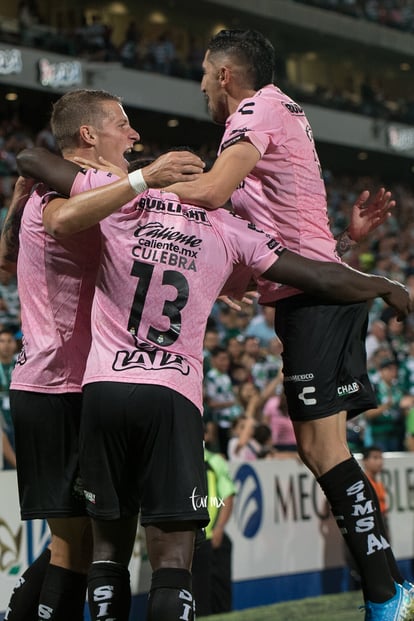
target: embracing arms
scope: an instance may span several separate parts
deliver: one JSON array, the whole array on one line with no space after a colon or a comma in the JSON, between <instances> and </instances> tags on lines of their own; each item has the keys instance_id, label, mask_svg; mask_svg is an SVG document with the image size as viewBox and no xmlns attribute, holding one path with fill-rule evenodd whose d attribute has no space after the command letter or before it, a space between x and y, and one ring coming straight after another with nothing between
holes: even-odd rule
<instances>
[{"instance_id":1,"label":"embracing arms","mask_svg":"<svg viewBox=\"0 0 414 621\"><path fill-rule=\"evenodd\" d=\"M105 186L92 190L87 197L87 209L80 207L76 196L69 202L62 198L52 199L44 210L43 221L46 230L53 236L59 238L89 228L118 209L137 195L137 191L131 186L131 178L136 172L125 176L116 183L106 186L111 188L108 194L103 191ZM53 154L45 149L37 148L22 151L17 158L19 171L22 175L40 180L64 196L69 196L75 177L82 169L73 162ZM179 180L186 183L202 174L204 164L199 157L189 151L171 151L161 155L152 162L141 169L144 187L163 187L174 180ZM100 162L96 162L96 167L101 167Z\"/></svg>"}]
</instances>

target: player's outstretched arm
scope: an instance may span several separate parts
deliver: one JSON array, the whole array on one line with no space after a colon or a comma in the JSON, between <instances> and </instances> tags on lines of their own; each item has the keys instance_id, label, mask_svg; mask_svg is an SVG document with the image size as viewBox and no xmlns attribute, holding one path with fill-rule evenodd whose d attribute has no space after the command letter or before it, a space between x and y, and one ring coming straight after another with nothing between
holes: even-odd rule
<instances>
[{"instance_id":1,"label":"player's outstretched arm","mask_svg":"<svg viewBox=\"0 0 414 621\"><path fill-rule=\"evenodd\" d=\"M223 150L210 170L201 175L199 179L184 184L178 183L167 187L166 190L176 193L183 202L202 206L207 209L213 210L225 205L233 193L258 162L260 155L256 148L250 143L246 141L242 141Z\"/></svg>"},{"instance_id":2,"label":"player's outstretched arm","mask_svg":"<svg viewBox=\"0 0 414 621\"><path fill-rule=\"evenodd\" d=\"M292 285L305 292L319 297L322 299L339 303L347 303L364 301L379 297L396 310L398 319L406 317L412 310L412 302L407 289L401 284L383 277L365 274L340 263L322 262L304 258L292 252L285 250L270 268L262 275L267 279L284 284Z\"/></svg>"},{"instance_id":3,"label":"player's outstretched arm","mask_svg":"<svg viewBox=\"0 0 414 621\"><path fill-rule=\"evenodd\" d=\"M16 182L11 202L2 229L0 243L0 268L11 273L15 274L19 247L19 234L21 219L26 202L30 195L31 190L34 183L33 179L19 177Z\"/></svg>"},{"instance_id":4,"label":"player's outstretched arm","mask_svg":"<svg viewBox=\"0 0 414 621\"><path fill-rule=\"evenodd\" d=\"M368 237L370 233L387 220L391 215L391 211L395 206L396 202L392 198L391 192L387 191L382 187L369 203L370 192L366 190L361 193L352 208L351 220L348 228L337 236L337 253L342 256L354 246Z\"/></svg>"}]
</instances>

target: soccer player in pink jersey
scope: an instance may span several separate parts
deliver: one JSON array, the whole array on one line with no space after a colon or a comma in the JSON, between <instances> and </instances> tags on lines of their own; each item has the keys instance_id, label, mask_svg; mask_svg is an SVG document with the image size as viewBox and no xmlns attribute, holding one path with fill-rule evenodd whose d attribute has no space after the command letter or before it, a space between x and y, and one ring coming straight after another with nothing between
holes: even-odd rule
<instances>
[{"instance_id":1,"label":"soccer player in pink jersey","mask_svg":"<svg viewBox=\"0 0 414 621\"><path fill-rule=\"evenodd\" d=\"M44 227L58 239L101 222L102 254L92 312L92 343L84 378L84 407L81 436L81 470L94 533L94 561L89 576L89 603L92 619L127 621L128 565L135 535L136 517L139 511L146 530L148 552L153 571L148 621L168 621L183 617L192 621L191 566L195 527L208 520L204 500L207 496L203 474L202 431L202 346L205 327L214 302L236 264L243 264L259 276L286 283L331 300L354 302L381 295L404 316L410 309L409 295L403 287L386 279L364 275L336 262L315 262L285 250L277 240L226 210L211 211L180 203L176 194L151 189L131 200L136 193L134 172L117 182L98 188L112 179L103 173L93 170L77 175L69 200L55 198L48 204ZM58 180L56 176L65 163L51 154L38 175L54 186ZM57 189L68 194L70 184Z\"/></svg>"},{"instance_id":2,"label":"soccer player in pink jersey","mask_svg":"<svg viewBox=\"0 0 414 621\"><path fill-rule=\"evenodd\" d=\"M89 519L86 514L83 490L78 475L78 438L81 409L81 385L91 341L90 328L90 315L97 271L100 263L101 243L99 225L62 240L56 240L45 231L42 212L48 212L44 198L48 191L45 186L38 186L32 193L21 215L27 188L19 184L14 210L10 212L4 228L2 255L3 265L15 259L16 239L16 221L20 226L20 241L17 259L18 287L22 310L23 349L12 375L11 406L16 436L17 469L22 520L43 518L48 521L52 537L51 558L44 580L40 580L48 560L48 550L20 581L12 596L6 616L9 621L30 621L38 617L66 621L83 620L86 589L86 575L91 559L91 547L88 543ZM98 161L99 156L110 157L126 172L127 162L124 155L140 137L132 127L118 97L102 91L81 90L66 94L55 104L52 121L59 144L66 156L83 155ZM182 173L201 172L203 164L194 154L185 152L163 156L142 171L142 179L156 186L184 177ZM39 596L39 583L43 585Z\"/></svg>"},{"instance_id":3,"label":"soccer player in pink jersey","mask_svg":"<svg viewBox=\"0 0 414 621\"><path fill-rule=\"evenodd\" d=\"M342 306L324 305L297 290L284 286L275 289L259 280L260 302L276 306L275 330L283 343L284 387L301 457L320 483L358 567L362 580L366 605L366 621L407 620L407 607L413 607L413 596L408 594L412 586L403 580L378 518L378 503L364 474L350 452L346 440L346 419L374 406L375 399L367 374L364 346L367 320L367 304ZM221 207L230 197L235 211L278 238L288 248L304 256L327 261L340 261L337 246L328 225L326 194L311 127L301 106L273 84L274 50L270 42L257 31L225 30L214 36L208 46L203 63L202 89L214 121L225 126L218 157L211 170L186 187L181 184L170 187L183 201L201 205L209 209ZM369 210L359 209L368 198L365 192L355 207L351 229L341 241L340 248L347 247L352 237L357 240L364 236L375 222L380 222L388 216L390 195L381 188ZM360 514L363 510L368 526L362 527Z\"/></svg>"}]
</instances>

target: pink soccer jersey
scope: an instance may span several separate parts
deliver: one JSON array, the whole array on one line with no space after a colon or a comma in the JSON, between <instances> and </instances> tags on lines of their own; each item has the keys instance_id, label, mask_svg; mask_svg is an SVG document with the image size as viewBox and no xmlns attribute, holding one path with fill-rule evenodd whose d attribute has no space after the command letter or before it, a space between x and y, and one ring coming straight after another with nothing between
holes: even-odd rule
<instances>
[{"instance_id":1,"label":"pink soccer jersey","mask_svg":"<svg viewBox=\"0 0 414 621\"><path fill-rule=\"evenodd\" d=\"M100 256L100 234L98 226L59 241L47 234L42 224L43 197L46 192L45 186L39 186L25 206L20 229L20 242L17 267L18 289L21 305L21 316L23 336L23 347L12 375L11 388L46 393L80 392L82 380L90 345L90 315L95 282Z\"/></svg>"},{"instance_id":2,"label":"pink soccer jersey","mask_svg":"<svg viewBox=\"0 0 414 621\"><path fill-rule=\"evenodd\" d=\"M102 259L92 311L92 345L83 382L110 381L162 385L177 391L193 402L202 411L202 344L206 323L213 304L235 263L249 264L256 275L261 274L271 266L283 250L280 244L244 221L224 210L212 212L179 203L177 195L156 190L149 190L101 222L102 242ZM78 176L71 194L90 189L87 176ZM93 186L97 180L96 175L90 177Z\"/></svg>"},{"instance_id":3,"label":"pink soccer jersey","mask_svg":"<svg viewBox=\"0 0 414 621\"><path fill-rule=\"evenodd\" d=\"M260 90L251 98L243 100L235 113L228 117L219 152L241 140L248 140L256 147L261 157L257 164L232 195L232 203L236 213L257 224L260 228L281 240L282 244L290 250L309 258L336 262L340 261L335 249L336 243L329 227L325 189L311 128L303 109L275 86L269 85ZM284 286L274 286L260 280L261 303L270 302L298 291Z\"/></svg>"}]
</instances>

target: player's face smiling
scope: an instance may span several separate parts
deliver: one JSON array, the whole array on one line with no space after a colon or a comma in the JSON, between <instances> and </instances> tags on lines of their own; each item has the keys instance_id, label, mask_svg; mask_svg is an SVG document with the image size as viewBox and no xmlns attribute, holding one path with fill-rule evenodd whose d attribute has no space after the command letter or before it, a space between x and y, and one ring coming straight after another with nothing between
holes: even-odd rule
<instances>
[{"instance_id":1,"label":"player's face smiling","mask_svg":"<svg viewBox=\"0 0 414 621\"><path fill-rule=\"evenodd\" d=\"M124 154L131 149L140 138L139 134L130 126L129 120L122 106L118 102L110 101L104 104L105 110L105 115L99 128L95 128L97 140L96 145L96 154L125 170L128 164Z\"/></svg>"},{"instance_id":2,"label":"player's face smiling","mask_svg":"<svg viewBox=\"0 0 414 621\"><path fill-rule=\"evenodd\" d=\"M203 72L203 77L201 83L201 89L206 98L209 112L213 121L219 124L224 125L229 113L227 105L227 99L225 90L220 81L220 69L217 62L213 62L220 56L211 59L209 50L207 51L202 64Z\"/></svg>"}]
</instances>

